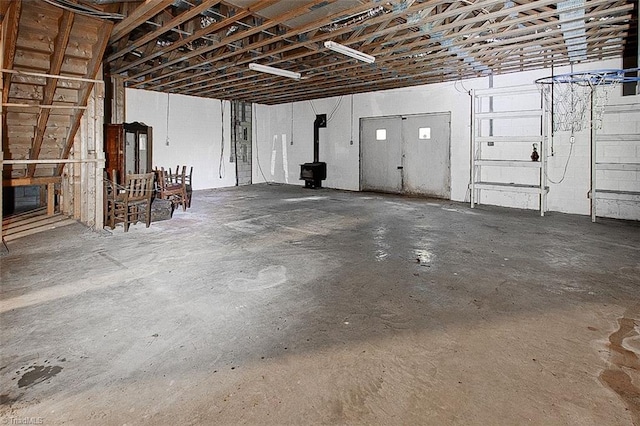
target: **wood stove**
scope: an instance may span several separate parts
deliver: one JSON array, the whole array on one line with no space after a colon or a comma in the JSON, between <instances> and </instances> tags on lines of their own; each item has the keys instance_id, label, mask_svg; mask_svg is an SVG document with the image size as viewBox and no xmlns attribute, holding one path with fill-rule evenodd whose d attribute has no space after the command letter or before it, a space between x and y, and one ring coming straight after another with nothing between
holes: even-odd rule
<instances>
[{"instance_id":1,"label":"wood stove","mask_svg":"<svg viewBox=\"0 0 640 426\"><path fill-rule=\"evenodd\" d=\"M314 157L313 162L301 164L300 179L305 181L305 188L322 188L322 180L326 180L326 162L319 162L319 128L325 128L327 123L326 114L317 114L314 123Z\"/></svg>"}]
</instances>

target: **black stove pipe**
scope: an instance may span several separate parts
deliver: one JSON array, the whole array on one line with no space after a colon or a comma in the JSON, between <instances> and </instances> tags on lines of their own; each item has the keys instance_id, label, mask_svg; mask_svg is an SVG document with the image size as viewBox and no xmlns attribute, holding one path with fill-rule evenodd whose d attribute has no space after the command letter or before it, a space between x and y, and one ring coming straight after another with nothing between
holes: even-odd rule
<instances>
[{"instance_id":1,"label":"black stove pipe","mask_svg":"<svg viewBox=\"0 0 640 426\"><path fill-rule=\"evenodd\" d=\"M319 160L319 145L320 147L319 138L319 128L326 128L327 124L327 118L326 114L317 114L314 123L314 149L313 162L318 164Z\"/></svg>"}]
</instances>

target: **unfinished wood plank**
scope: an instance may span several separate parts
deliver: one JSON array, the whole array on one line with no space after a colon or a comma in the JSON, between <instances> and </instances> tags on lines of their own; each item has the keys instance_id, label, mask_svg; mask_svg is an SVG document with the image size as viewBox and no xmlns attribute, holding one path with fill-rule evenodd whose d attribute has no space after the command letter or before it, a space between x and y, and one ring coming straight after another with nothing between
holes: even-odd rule
<instances>
[{"instance_id":1,"label":"unfinished wood plank","mask_svg":"<svg viewBox=\"0 0 640 426\"><path fill-rule=\"evenodd\" d=\"M92 58L87 67L87 73L84 78L95 79L102 63L102 58L108 42L108 34L110 34L113 24L110 22L103 22L98 32L98 39L102 42L96 44L92 53ZM70 128L66 139L65 146L61 154L61 158L67 158L73 145L76 134L80 125L80 119L82 115L82 111L76 111L71 118ZM92 83L87 82L79 94L78 99L78 106L86 106L90 94L93 87ZM61 175L65 165L60 164L56 171L56 175Z\"/></svg>"},{"instance_id":2,"label":"unfinished wood plank","mask_svg":"<svg viewBox=\"0 0 640 426\"><path fill-rule=\"evenodd\" d=\"M52 216L55 212L55 184L50 182L47 186L47 214L48 216Z\"/></svg>"},{"instance_id":3,"label":"unfinished wood plank","mask_svg":"<svg viewBox=\"0 0 640 426\"><path fill-rule=\"evenodd\" d=\"M147 0L139 6L128 16L117 24L113 29L109 42L113 43L130 33L134 29L147 20L152 18L168 6L172 4L174 0Z\"/></svg>"},{"instance_id":4,"label":"unfinished wood plank","mask_svg":"<svg viewBox=\"0 0 640 426\"><path fill-rule=\"evenodd\" d=\"M60 214L56 214L51 216L46 215L42 215L36 218L40 220L32 221L28 223L20 224L21 223L14 224L14 226L5 230L5 236L13 235L18 234L40 228L45 228L50 225L55 224L62 221L68 220L68 218Z\"/></svg>"},{"instance_id":5,"label":"unfinished wood plank","mask_svg":"<svg viewBox=\"0 0 640 426\"><path fill-rule=\"evenodd\" d=\"M278 2L278 0L258 0L257 2L227 18L220 22L218 22L196 31L190 36L173 43L172 45L161 49L150 55L127 64L123 67L114 71L115 74L120 74L132 68L145 63L150 60L167 54L179 48L195 41L211 33L228 27L237 21L247 17L254 13L266 8Z\"/></svg>"},{"instance_id":6,"label":"unfinished wood plank","mask_svg":"<svg viewBox=\"0 0 640 426\"><path fill-rule=\"evenodd\" d=\"M18 0L10 3L6 15L3 16L3 59L2 68L10 69L13 67L16 49L16 45L18 34L19 23L22 10L22 0ZM2 102L6 103L8 98L11 82L11 75L2 75L3 85Z\"/></svg>"},{"instance_id":7,"label":"unfinished wood plank","mask_svg":"<svg viewBox=\"0 0 640 426\"><path fill-rule=\"evenodd\" d=\"M46 185L52 183L58 183L62 180L60 176L52 176L48 177L35 177L31 178L23 177L25 178L3 179L3 186L8 187L26 186L37 185Z\"/></svg>"},{"instance_id":8,"label":"unfinished wood plank","mask_svg":"<svg viewBox=\"0 0 640 426\"><path fill-rule=\"evenodd\" d=\"M73 26L74 14L65 10L59 23L59 29L56 38L54 50L50 62L50 66L48 74L59 75L61 70L69 37ZM38 159L42 146L46 125L49 117L50 109L42 109L39 114L35 131L33 146L31 152L31 159ZM42 104L49 105L53 104L57 83L57 78L49 78L44 90ZM27 177L32 177L35 171L36 165L29 165L27 169Z\"/></svg>"},{"instance_id":9,"label":"unfinished wood plank","mask_svg":"<svg viewBox=\"0 0 640 426\"><path fill-rule=\"evenodd\" d=\"M49 223L53 222L51 216L46 215L46 208L43 212L40 208L41 211L37 214L27 217L18 219L13 221L9 223L3 224L3 228L8 232L17 232L39 226L44 223Z\"/></svg>"},{"instance_id":10,"label":"unfinished wood plank","mask_svg":"<svg viewBox=\"0 0 640 426\"><path fill-rule=\"evenodd\" d=\"M198 15L219 3L222 0L204 0L201 4L190 9L177 16L168 22L164 23L160 28L143 36L136 40L125 48L118 50L107 58L108 63L109 62L113 61L131 52L148 43L153 42L155 43L157 38L165 33Z\"/></svg>"},{"instance_id":11,"label":"unfinished wood plank","mask_svg":"<svg viewBox=\"0 0 640 426\"><path fill-rule=\"evenodd\" d=\"M38 221L40 217L46 217L46 208L39 208L11 215L10 216L4 217L2 223L8 226L19 222L23 220L30 220L34 218Z\"/></svg>"},{"instance_id":12,"label":"unfinished wood plank","mask_svg":"<svg viewBox=\"0 0 640 426\"><path fill-rule=\"evenodd\" d=\"M40 227L16 233L9 235L3 237L5 241L11 241L31 235L47 231L66 226L79 223L75 220L71 219L67 218L67 219L57 221Z\"/></svg>"}]
</instances>

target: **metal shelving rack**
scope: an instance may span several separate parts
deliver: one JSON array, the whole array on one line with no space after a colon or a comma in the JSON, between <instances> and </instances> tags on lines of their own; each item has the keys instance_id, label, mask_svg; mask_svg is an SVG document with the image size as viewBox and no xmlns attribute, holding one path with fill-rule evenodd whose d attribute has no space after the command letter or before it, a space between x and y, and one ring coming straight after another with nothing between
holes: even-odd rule
<instances>
[{"instance_id":1,"label":"metal shelving rack","mask_svg":"<svg viewBox=\"0 0 640 426\"><path fill-rule=\"evenodd\" d=\"M603 189L598 189L596 176L598 171L640 172L640 163L628 162L621 162L617 163L609 162L601 162L597 160L597 149L600 142L615 142L634 143L640 151L640 133L598 133L596 126L592 126L591 149L591 189L589 195L591 206L591 214L592 222L596 222L597 210L597 200L605 200L628 201L640 203L640 189L636 191ZM637 114L640 110L640 104L629 104L625 105L610 105L605 107L604 114L619 114L624 115L632 113Z\"/></svg>"},{"instance_id":2,"label":"metal shelving rack","mask_svg":"<svg viewBox=\"0 0 640 426\"><path fill-rule=\"evenodd\" d=\"M547 197L548 189L546 175L546 148L548 131L548 114L544 98L538 88L533 86L509 87L472 90L470 94L472 99L471 114L471 168L470 191L471 208L480 203L480 190L506 191L539 195L540 214L542 217L547 209ZM485 120L512 120L516 123L521 119L539 118L540 126L540 134L523 136L504 136L482 135L483 124ZM516 159L483 159L483 147L485 143L490 144L519 143L538 144L539 161ZM538 170L538 181L525 184L519 183L487 181L481 181L483 167L525 168ZM496 112L492 112L493 98L501 96L519 96L517 95L537 96L540 101L538 108ZM487 103L484 99L488 99L489 111L485 111Z\"/></svg>"}]
</instances>

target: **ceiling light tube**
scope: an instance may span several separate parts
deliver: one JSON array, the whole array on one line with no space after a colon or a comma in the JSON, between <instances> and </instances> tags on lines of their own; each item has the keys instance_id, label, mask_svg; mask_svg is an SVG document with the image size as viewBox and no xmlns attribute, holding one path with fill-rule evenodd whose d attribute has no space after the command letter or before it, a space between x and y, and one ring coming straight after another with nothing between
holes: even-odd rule
<instances>
[{"instance_id":1,"label":"ceiling light tube","mask_svg":"<svg viewBox=\"0 0 640 426\"><path fill-rule=\"evenodd\" d=\"M272 67L255 63L249 63L249 69L255 71L267 73L299 80L301 77L300 73Z\"/></svg>"},{"instance_id":2,"label":"ceiling light tube","mask_svg":"<svg viewBox=\"0 0 640 426\"><path fill-rule=\"evenodd\" d=\"M372 63L375 61L375 57L359 51L348 47L344 45L331 41L326 41L324 44L325 47L331 50L351 57L364 62L368 63Z\"/></svg>"}]
</instances>

